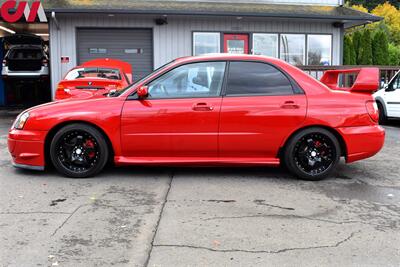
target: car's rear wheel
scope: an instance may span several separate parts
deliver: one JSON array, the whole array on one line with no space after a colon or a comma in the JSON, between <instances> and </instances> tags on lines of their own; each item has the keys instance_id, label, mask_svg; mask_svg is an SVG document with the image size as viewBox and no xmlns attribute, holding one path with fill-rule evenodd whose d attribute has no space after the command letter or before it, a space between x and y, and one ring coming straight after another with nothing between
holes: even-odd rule
<instances>
[{"instance_id":1,"label":"car's rear wheel","mask_svg":"<svg viewBox=\"0 0 400 267\"><path fill-rule=\"evenodd\" d=\"M85 178L93 176L100 172L104 167L107 162L109 153L107 145L103 135L94 127L80 123L74 123L66 126L60 129L55 135L50 146L50 157L53 164L57 171L68 177L75 178Z\"/></svg>"},{"instance_id":2,"label":"car's rear wheel","mask_svg":"<svg viewBox=\"0 0 400 267\"><path fill-rule=\"evenodd\" d=\"M301 179L317 181L326 178L335 168L339 162L341 153L340 149L340 145L334 134L322 128L318 128L309 128L296 133L288 142L285 148L283 157L284 163L290 172Z\"/></svg>"},{"instance_id":3,"label":"car's rear wheel","mask_svg":"<svg viewBox=\"0 0 400 267\"><path fill-rule=\"evenodd\" d=\"M387 123L387 119L383 105L379 102L377 102L378 109L379 113L379 124L383 125Z\"/></svg>"}]
</instances>

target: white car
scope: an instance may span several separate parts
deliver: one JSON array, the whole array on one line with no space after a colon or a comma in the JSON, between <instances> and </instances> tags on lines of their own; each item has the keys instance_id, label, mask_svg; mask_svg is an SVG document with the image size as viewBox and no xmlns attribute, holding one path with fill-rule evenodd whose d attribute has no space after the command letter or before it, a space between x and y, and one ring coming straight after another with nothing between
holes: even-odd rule
<instances>
[{"instance_id":1,"label":"white car","mask_svg":"<svg viewBox=\"0 0 400 267\"><path fill-rule=\"evenodd\" d=\"M389 84L382 89L373 94L378 106L380 119L379 120L380 123L383 124L389 119L400 119L400 71L396 73L396 74L389 83Z\"/></svg>"}]
</instances>

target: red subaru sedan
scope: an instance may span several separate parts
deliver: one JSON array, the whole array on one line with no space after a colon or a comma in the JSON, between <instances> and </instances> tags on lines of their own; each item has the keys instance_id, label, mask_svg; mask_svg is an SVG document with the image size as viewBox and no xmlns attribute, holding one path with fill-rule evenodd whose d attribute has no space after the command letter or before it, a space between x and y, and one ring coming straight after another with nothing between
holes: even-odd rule
<instances>
[{"instance_id":1,"label":"red subaru sedan","mask_svg":"<svg viewBox=\"0 0 400 267\"><path fill-rule=\"evenodd\" d=\"M93 176L101 171L109 160L118 165L140 165L247 166L256 165L277 166L282 164L297 177L310 180L318 180L326 177L333 171L343 156L348 163L370 157L379 152L384 143L385 131L377 124L378 112L374 101L369 91L375 90L378 85L377 71L372 71L376 83L368 83L363 74L349 90L333 90L316 80L299 69L281 60L259 56L222 54L177 59L155 71L135 84L109 97L84 100L54 102L32 108L19 115L9 132L8 145L15 167L40 170L51 164L64 176L79 178Z\"/></svg>"}]
</instances>

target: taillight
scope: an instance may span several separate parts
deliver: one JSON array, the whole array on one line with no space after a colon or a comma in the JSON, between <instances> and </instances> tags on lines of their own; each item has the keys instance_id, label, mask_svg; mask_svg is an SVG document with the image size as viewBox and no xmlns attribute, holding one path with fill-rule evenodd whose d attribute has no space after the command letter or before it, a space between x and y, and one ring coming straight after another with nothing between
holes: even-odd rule
<instances>
[{"instance_id":1,"label":"taillight","mask_svg":"<svg viewBox=\"0 0 400 267\"><path fill-rule=\"evenodd\" d=\"M377 104L374 100L371 100L366 102L366 109L370 117L374 122L378 122L379 120L379 112Z\"/></svg>"},{"instance_id":2,"label":"taillight","mask_svg":"<svg viewBox=\"0 0 400 267\"><path fill-rule=\"evenodd\" d=\"M7 60L4 59L2 63L2 66L5 67L7 66Z\"/></svg>"},{"instance_id":3,"label":"taillight","mask_svg":"<svg viewBox=\"0 0 400 267\"><path fill-rule=\"evenodd\" d=\"M42 61L42 65L46 67L48 66L49 61L47 59L43 59Z\"/></svg>"}]
</instances>

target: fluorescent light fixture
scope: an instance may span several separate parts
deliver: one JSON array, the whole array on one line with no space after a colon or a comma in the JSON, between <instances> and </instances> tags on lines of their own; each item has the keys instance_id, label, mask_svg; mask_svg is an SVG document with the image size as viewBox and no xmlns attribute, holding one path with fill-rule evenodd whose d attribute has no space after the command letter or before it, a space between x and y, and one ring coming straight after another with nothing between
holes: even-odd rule
<instances>
[{"instance_id":1,"label":"fluorescent light fixture","mask_svg":"<svg viewBox=\"0 0 400 267\"><path fill-rule=\"evenodd\" d=\"M45 37L48 37L50 35L47 33L38 33L34 35Z\"/></svg>"},{"instance_id":2,"label":"fluorescent light fixture","mask_svg":"<svg viewBox=\"0 0 400 267\"><path fill-rule=\"evenodd\" d=\"M15 34L16 32L8 28L1 26L0 25L0 30L2 30L12 34Z\"/></svg>"}]
</instances>

